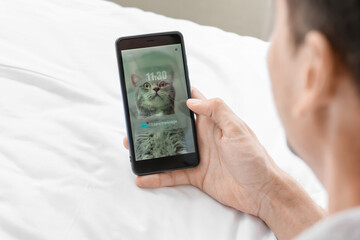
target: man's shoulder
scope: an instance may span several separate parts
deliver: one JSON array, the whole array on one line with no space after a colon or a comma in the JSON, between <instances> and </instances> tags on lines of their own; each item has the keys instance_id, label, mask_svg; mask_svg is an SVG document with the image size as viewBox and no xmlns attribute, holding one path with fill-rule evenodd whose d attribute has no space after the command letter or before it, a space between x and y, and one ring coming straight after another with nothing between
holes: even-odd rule
<instances>
[{"instance_id":1,"label":"man's shoulder","mask_svg":"<svg viewBox=\"0 0 360 240\"><path fill-rule=\"evenodd\" d=\"M360 207L356 207L336 214L321 221L317 223L313 226L305 231L295 238L295 240L330 239L335 239L360 240Z\"/></svg>"}]
</instances>

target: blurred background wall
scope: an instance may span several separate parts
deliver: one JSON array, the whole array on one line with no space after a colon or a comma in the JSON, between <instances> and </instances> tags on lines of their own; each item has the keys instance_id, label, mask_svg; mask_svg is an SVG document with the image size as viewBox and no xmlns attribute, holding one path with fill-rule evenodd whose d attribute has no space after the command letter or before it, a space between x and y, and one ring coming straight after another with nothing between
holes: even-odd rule
<instances>
[{"instance_id":1,"label":"blurred background wall","mask_svg":"<svg viewBox=\"0 0 360 240\"><path fill-rule=\"evenodd\" d=\"M256 37L264 40L268 40L273 23L273 0L109 0L115 2L125 7L135 7L167 16L175 18L186 19L204 25L216 26L226 31L234 32L243 35Z\"/></svg>"}]
</instances>

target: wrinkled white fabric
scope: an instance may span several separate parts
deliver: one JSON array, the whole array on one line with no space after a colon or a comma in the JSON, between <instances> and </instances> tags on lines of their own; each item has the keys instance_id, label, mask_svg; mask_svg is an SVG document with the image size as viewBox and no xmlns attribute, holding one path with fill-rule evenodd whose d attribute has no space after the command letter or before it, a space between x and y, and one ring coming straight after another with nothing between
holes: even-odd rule
<instances>
[{"instance_id":1,"label":"wrinkled white fabric","mask_svg":"<svg viewBox=\"0 0 360 240\"><path fill-rule=\"evenodd\" d=\"M360 207L350 209L336 214L319 222L298 236L295 240L337 240L341 239L352 240L360 240Z\"/></svg>"},{"instance_id":2,"label":"wrinkled white fabric","mask_svg":"<svg viewBox=\"0 0 360 240\"><path fill-rule=\"evenodd\" d=\"M266 65L266 55L268 44L256 39L225 32L213 27L201 26L188 21L177 20L131 8L125 8L109 2L97 0L0 0L0 239L54 240L75 239L247 239L274 239L273 233L259 219L223 206L194 187L186 186L148 190L138 189L134 183L135 177L131 170L127 151L123 148L122 139L126 135L125 124L115 51L115 40L122 36L176 30L184 33L191 83L209 97L221 97L250 125L278 164L298 180L319 204L324 205L326 198L324 191L308 168L288 151L284 135L273 104Z\"/></svg>"}]
</instances>

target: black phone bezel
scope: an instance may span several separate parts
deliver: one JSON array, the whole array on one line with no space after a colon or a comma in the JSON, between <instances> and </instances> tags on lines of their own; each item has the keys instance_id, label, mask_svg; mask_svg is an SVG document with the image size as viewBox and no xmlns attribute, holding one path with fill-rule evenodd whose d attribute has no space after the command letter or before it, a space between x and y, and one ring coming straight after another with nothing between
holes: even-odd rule
<instances>
[{"instance_id":1,"label":"black phone bezel","mask_svg":"<svg viewBox=\"0 0 360 240\"><path fill-rule=\"evenodd\" d=\"M186 84L188 97L191 98L191 94L185 49L182 33L175 31L173 32L168 32L122 37L116 40L116 50L122 95L126 122L128 139L129 143L130 160L133 172L137 175L144 175L170 171L191 168L195 167L199 165L200 160L194 114L191 110L190 115L193 133L193 137L195 146L195 152L181 155L171 156L161 158L136 161L135 158L133 137L132 135L130 119L130 114L127 95L121 50L125 50L141 48L175 44L181 44L181 46Z\"/></svg>"}]
</instances>

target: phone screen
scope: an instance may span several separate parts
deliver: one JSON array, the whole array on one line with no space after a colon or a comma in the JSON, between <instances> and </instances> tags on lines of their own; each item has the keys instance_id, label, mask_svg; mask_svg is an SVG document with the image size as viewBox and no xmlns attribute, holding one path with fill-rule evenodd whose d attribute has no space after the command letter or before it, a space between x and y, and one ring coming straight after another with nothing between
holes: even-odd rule
<instances>
[{"instance_id":1,"label":"phone screen","mask_svg":"<svg viewBox=\"0 0 360 240\"><path fill-rule=\"evenodd\" d=\"M154 159L191 153L195 152L195 146L190 111L186 105L186 101L189 97L188 95L184 64L181 44L166 45L132 49L121 51L128 104L131 128L133 139L135 158L136 161Z\"/></svg>"}]
</instances>

